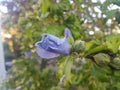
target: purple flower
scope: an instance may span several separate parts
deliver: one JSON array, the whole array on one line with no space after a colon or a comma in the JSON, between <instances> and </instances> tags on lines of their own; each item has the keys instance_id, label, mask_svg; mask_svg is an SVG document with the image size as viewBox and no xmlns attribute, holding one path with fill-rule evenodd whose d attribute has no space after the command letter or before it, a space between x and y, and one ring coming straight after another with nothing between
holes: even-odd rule
<instances>
[{"instance_id":1,"label":"purple flower","mask_svg":"<svg viewBox=\"0 0 120 90\"><path fill-rule=\"evenodd\" d=\"M62 55L67 54L71 53L70 52L70 48L71 46L67 40L68 37L71 36L72 36L72 34L68 28L65 29L65 34L64 38L59 38L53 35L49 34L42 34L42 40L35 43L35 46L37 46L37 50L36 51L38 55L42 58L49 59L57 57L62 54Z\"/></svg>"},{"instance_id":2,"label":"purple flower","mask_svg":"<svg viewBox=\"0 0 120 90\"><path fill-rule=\"evenodd\" d=\"M29 57L33 55L32 54L31 52L24 52L25 57Z\"/></svg>"},{"instance_id":3,"label":"purple flower","mask_svg":"<svg viewBox=\"0 0 120 90\"><path fill-rule=\"evenodd\" d=\"M5 61L5 65L9 67L10 67L14 64L10 61L6 62Z\"/></svg>"}]
</instances>

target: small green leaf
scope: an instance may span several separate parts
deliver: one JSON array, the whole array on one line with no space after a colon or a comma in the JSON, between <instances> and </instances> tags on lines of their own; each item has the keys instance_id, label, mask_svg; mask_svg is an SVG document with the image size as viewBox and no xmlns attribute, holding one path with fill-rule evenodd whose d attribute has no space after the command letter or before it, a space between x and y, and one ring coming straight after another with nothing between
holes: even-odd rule
<instances>
[{"instance_id":1,"label":"small green leaf","mask_svg":"<svg viewBox=\"0 0 120 90\"><path fill-rule=\"evenodd\" d=\"M107 48L114 52L115 53L119 52L118 51L118 49L120 45L120 35L119 34L117 35L112 35L108 37L107 36L106 42Z\"/></svg>"},{"instance_id":2,"label":"small green leaf","mask_svg":"<svg viewBox=\"0 0 120 90\"><path fill-rule=\"evenodd\" d=\"M89 50L85 53L85 56L89 56L88 55L96 53L101 51L109 49L104 45L100 46L98 46Z\"/></svg>"},{"instance_id":3,"label":"small green leaf","mask_svg":"<svg viewBox=\"0 0 120 90\"><path fill-rule=\"evenodd\" d=\"M48 9L50 6L50 1L48 0L42 0L42 13L46 13Z\"/></svg>"},{"instance_id":4,"label":"small green leaf","mask_svg":"<svg viewBox=\"0 0 120 90\"><path fill-rule=\"evenodd\" d=\"M73 57L72 56L68 56L65 61L64 64L64 74L68 76L71 74L71 70L73 63Z\"/></svg>"},{"instance_id":5,"label":"small green leaf","mask_svg":"<svg viewBox=\"0 0 120 90\"><path fill-rule=\"evenodd\" d=\"M67 39L70 44L73 45L74 43L74 38L71 36L70 35Z\"/></svg>"}]
</instances>

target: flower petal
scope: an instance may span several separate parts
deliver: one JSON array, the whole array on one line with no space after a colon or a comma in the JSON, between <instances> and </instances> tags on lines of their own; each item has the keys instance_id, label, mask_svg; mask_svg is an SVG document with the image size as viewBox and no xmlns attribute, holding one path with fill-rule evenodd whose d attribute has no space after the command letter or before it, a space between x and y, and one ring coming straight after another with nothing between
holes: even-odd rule
<instances>
[{"instance_id":1,"label":"flower petal","mask_svg":"<svg viewBox=\"0 0 120 90\"><path fill-rule=\"evenodd\" d=\"M49 51L52 52L62 54L69 54L70 52L70 47L71 47L67 40L64 38L63 37L64 42L58 46L57 47L51 46L49 46Z\"/></svg>"},{"instance_id":2,"label":"flower petal","mask_svg":"<svg viewBox=\"0 0 120 90\"><path fill-rule=\"evenodd\" d=\"M31 52L24 52L25 57L29 57L33 55L32 54Z\"/></svg>"},{"instance_id":3,"label":"flower petal","mask_svg":"<svg viewBox=\"0 0 120 90\"><path fill-rule=\"evenodd\" d=\"M49 59L54 58L59 56L60 54L55 53L48 51L47 51L41 47L39 46L38 46L36 51L38 55L42 58Z\"/></svg>"},{"instance_id":4,"label":"flower petal","mask_svg":"<svg viewBox=\"0 0 120 90\"><path fill-rule=\"evenodd\" d=\"M69 36L72 36L72 34L69 28L65 28L64 35L67 39Z\"/></svg>"}]
</instances>

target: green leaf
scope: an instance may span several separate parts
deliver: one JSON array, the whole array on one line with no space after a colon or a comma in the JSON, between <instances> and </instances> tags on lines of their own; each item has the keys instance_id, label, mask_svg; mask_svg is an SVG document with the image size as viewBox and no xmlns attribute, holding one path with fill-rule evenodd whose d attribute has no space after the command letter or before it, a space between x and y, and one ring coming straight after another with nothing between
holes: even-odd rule
<instances>
[{"instance_id":1,"label":"green leaf","mask_svg":"<svg viewBox=\"0 0 120 90\"><path fill-rule=\"evenodd\" d=\"M46 13L48 9L50 6L50 1L48 0L42 0L42 13Z\"/></svg>"},{"instance_id":2,"label":"green leaf","mask_svg":"<svg viewBox=\"0 0 120 90\"><path fill-rule=\"evenodd\" d=\"M117 11L116 9L108 11L107 10L106 15L107 16L104 20L104 24L105 23L109 20L107 19L110 19L115 16L115 15Z\"/></svg>"},{"instance_id":3,"label":"green leaf","mask_svg":"<svg viewBox=\"0 0 120 90\"><path fill-rule=\"evenodd\" d=\"M108 37L107 37L106 41L106 45L108 49L109 49L115 53L117 53L120 45L120 35L119 34L117 35L112 35Z\"/></svg>"},{"instance_id":4,"label":"green leaf","mask_svg":"<svg viewBox=\"0 0 120 90\"><path fill-rule=\"evenodd\" d=\"M120 22L120 13L119 9L116 13L115 18L115 22L116 20L119 24Z\"/></svg>"},{"instance_id":5,"label":"green leaf","mask_svg":"<svg viewBox=\"0 0 120 90\"><path fill-rule=\"evenodd\" d=\"M71 70L73 63L73 57L72 56L68 56L67 58L66 56L66 59L64 63L64 70L63 71L65 75L69 76L71 74Z\"/></svg>"},{"instance_id":6,"label":"green leaf","mask_svg":"<svg viewBox=\"0 0 120 90\"><path fill-rule=\"evenodd\" d=\"M97 46L101 45L101 42L97 40L93 40L89 42L84 43L87 45L85 45L86 47L86 51L87 51Z\"/></svg>"},{"instance_id":7,"label":"green leaf","mask_svg":"<svg viewBox=\"0 0 120 90\"><path fill-rule=\"evenodd\" d=\"M68 42L72 45L74 44L74 38L71 36L67 38Z\"/></svg>"},{"instance_id":8,"label":"green leaf","mask_svg":"<svg viewBox=\"0 0 120 90\"><path fill-rule=\"evenodd\" d=\"M111 10L107 12L106 13L108 19L112 18L115 14L117 10L115 9L116 10Z\"/></svg>"},{"instance_id":9,"label":"green leaf","mask_svg":"<svg viewBox=\"0 0 120 90\"><path fill-rule=\"evenodd\" d=\"M111 4L112 3L116 5L120 6L120 0L111 0Z\"/></svg>"},{"instance_id":10,"label":"green leaf","mask_svg":"<svg viewBox=\"0 0 120 90\"><path fill-rule=\"evenodd\" d=\"M70 84L76 86L74 85L79 85L82 78L83 77L82 74L79 76L72 76L71 81L70 79Z\"/></svg>"},{"instance_id":11,"label":"green leaf","mask_svg":"<svg viewBox=\"0 0 120 90\"><path fill-rule=\"evenodd\" d=\"M47 26L46 25L44 32L44 33L48 33L52 34L56 36L62 36L63 34L64 26L60 25L62 26L51 24Z\"/></svg>"},{"instance_id":12,"label":"green leaf","mask_svg":"<svg viewBox=\"0 0 120 90\"><path fill-rule=\"evenodd\" d=\"M70 76L73 63L74 57L72 56L64 56L66 57L62 57L59 63L58 62L59 70L58 74L60 78L64 75L69 76Z\"/></svg>"},{"instance_id":13,"label":"green leaf","mask_svg":"<svg viewBox=\"0 0 120 90\"><path fill-rule=\"evenodd\" d=\"M101 45L103 46L98 46L89 50L85 53L85 56L89 56L88 55L96 53L101 51L109 49L105 46L107 45Z\"/></svg>"}]
</instances>

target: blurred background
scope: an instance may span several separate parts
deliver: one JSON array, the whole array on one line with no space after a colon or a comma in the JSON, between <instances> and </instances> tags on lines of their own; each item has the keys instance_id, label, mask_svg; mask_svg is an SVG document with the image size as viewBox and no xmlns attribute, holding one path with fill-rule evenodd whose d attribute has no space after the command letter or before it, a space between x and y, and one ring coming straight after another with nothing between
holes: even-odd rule
<instances>
[{"instance_id":1,"label":"blurred background","mask_svg":"<svg viewBox=\"0 0 120 90\"><path fill-rule=\"evenodd\" d=\"M6 90L64 90L119 90L120 80L114 81L120 75L118 71L118 73L113 80L111 79L113 68L109 73L107 69L103 70L99 69L93 62L86 61L88 62L84 63L85 56L84 53L89 52L93 47L98 46L105 45L106 41L106 37L110 35L119 35L120 31L120 0L0 0L0 13L1 33L4 55L4 59L2 62L3 65L5 65L6 74L7 76L0 90L8 89ZM81 40L85 42L93 42L82 46L81 47L81 51L77 52L77 54L72 54L68 56L59 57L61 58L46 61L36 55L36 51L35 42L41 40L41 33L49 33L59 37L63 37L64 33L64 29L67 27L70 29L73 35L74 41ZM117 51L120 44L118 43L120 38L118 36L116 43L109 44L114 46L118 44L117 49L110 49L113 54L119 55L119 51ZM67 72L69 72L67 80L62 84L59 82L60 78ZM74 58L72 64L65 59L70 57ZM99 72L105 74L97 77ZM85 46L86 50L82 50ZM67 63L66 68L64 65ZM2 72L3 67L0 69ZM70 66L72 68L69 71ZM103 77L101 81L100 77ZM81 70L82 67L82 72Z\"/></svg>"}]
</instances>

